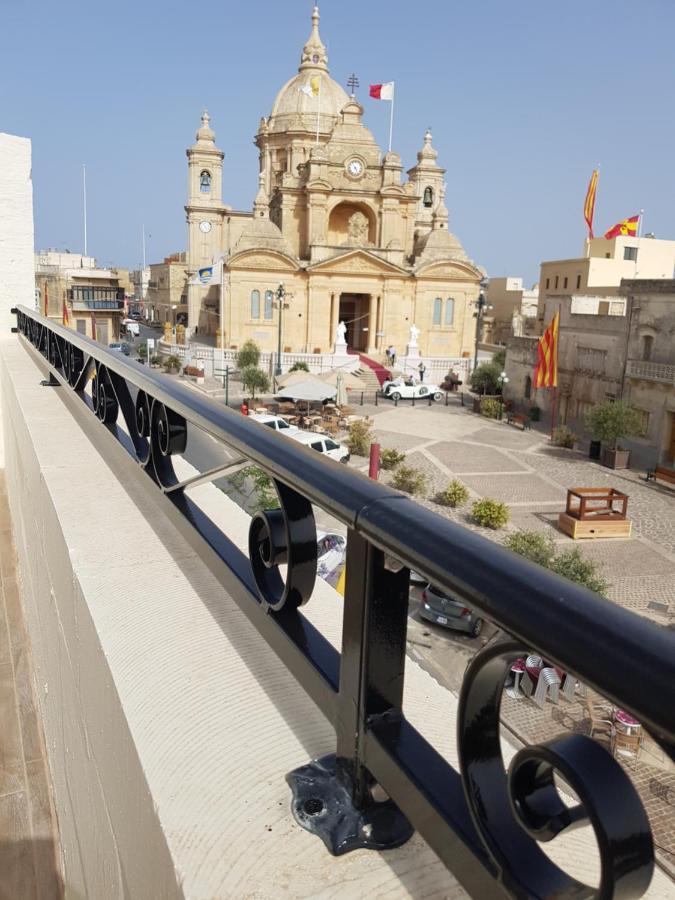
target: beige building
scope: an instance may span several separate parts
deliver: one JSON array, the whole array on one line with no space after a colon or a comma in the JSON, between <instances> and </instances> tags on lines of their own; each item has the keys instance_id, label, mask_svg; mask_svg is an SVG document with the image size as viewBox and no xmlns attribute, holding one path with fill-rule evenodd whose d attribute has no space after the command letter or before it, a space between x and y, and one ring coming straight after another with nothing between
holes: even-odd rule
<instances>
[{"instance_id":1,"label":"beige building","mask_svg":"<svg viewBox=\"0 0 675 900\"><path fill-rule=\"evenodd\" d=\"M194 277L199 269L223 258L224 342L230 349L253 337L264 351L276 350L279 325L276 292L281 282L285 292L282 351L311 353L332 352L345 323L348 348L381 357L390 343L405 354L414 325L419 331L419 353L425 357L458 357L472 350L474 323L471 310L482 274L448 228L443 169L438 164L431 133L427 132L415 166L404 176L401 158L393 150L384 154L363 121L363 107L330 77L326 49L319 35L319 11L314 7L310 36L302 51L299 71L279 91L268 117L262 117L255 141L259 151L259 185L252 212L235 211L222 202L223 158L205 111L195 144L187 150L189 175L188 226L188 272ZM188 287L188 323L190 331L213 333L219 328L220 286L195 283Z\"/></svg>"},{"instance_id":2,"label":"beige building","mask_svg":"<svg viewBox=\"0 0 675 900\"><path fill-rule=\"evenodd\" d=\"M675 465L675 281L671 279L638 280L623 280L612 296L550 296L546 301L544 316L548 323L556 310L560 310L558 361L558 423L568 425L578 434L584 434L584 414L595 404L608 400L623 399L640 413L641 434L621 442L631 450L631 466L646 468L659 463ZM506 369L509 379L504 395L520 408L538 406L544 417L550 417L553 393L550 389L535 390L532 385L539 337L513 337L507 343Z\"/></svg>"},{"instance_id":3,"label":"beige building","mask_svg":"<svg viewBox=\"0 0 675 900\"><path fill-rule=\"evenodd\" d=\"M581 258L541 262L539 285L539 319L543 318L544 305L548 297L587 294L599 296L616 294L623 279L672 279L675 274L675 241L658 240L650 236L640 238L623 236L608 240L601 238L585 241L585 255Z\"/></svg>"},{"instance_id":4,"label":"beige building","mask_svg":"<svg viewBox=\"0 0 675 900\"><path fill-rule=\"evenodd\" d=\"M52 318L62 320L64 303L67 308L71 328L92 338L95 319L97 339L106 344L119 339L120 323L124 315L126 298L132 289L128 269L98 268L95 258L73 253L49 250L36 252L35 258L36 301L38 308Z\"/></svg>"},{"instance_id":5,"label":"beige building","mask_svg":"<svg viewBox=\"0 0 675 900\"><path fill-rule=\"evenodd\" d=\"M184 251L165 258L163 262L149 265L150 275L144 305L146 313L146 318L159 323L186 324L188 312L187 301L187 255Z\"/></svg>"},{"instance_id":6,"label":"beige building","mask_svg":"<svg viewBox=\"0 0 675 900\"><path fill-rule=\"evenodd\" d=\"M520 336L535 332L537 328L538 288L536 284L529 290L524 288L522 278L511 276L507 277L491 277L486 292L487 303L492 307L485 320L489 327L489 339L495 343L505 343L511 335Z\"/></svg>"}]
</instances>

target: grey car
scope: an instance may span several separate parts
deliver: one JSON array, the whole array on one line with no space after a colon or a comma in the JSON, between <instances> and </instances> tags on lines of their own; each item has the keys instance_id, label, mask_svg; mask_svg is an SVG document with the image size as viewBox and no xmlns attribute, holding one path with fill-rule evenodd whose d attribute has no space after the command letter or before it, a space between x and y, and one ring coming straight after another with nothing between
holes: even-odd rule
<instances>
[{"instance_id":1,"label":"grey car","mask_svg":"<svg viewBox=\"0 0 675 900\"><path fill-rule=\"evenodd\" d=\"M428 583L423 591L420 609L420 615L425 619L433 623L455 630L465 632L476 637L482 632L483 620L460 600L454 598L446 592Z\"/></svg>"}]
</instances>

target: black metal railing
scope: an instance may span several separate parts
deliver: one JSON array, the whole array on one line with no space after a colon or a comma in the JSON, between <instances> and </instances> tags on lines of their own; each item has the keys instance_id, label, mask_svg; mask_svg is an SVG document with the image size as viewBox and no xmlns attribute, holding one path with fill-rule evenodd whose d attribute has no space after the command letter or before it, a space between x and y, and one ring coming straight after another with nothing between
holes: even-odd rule
<instances>
[{"instance_id":1,"label":"black metal railing","mask_svg":"<svg viewBox=\"0 0 675 900\"><path fill-rule=\"evenodd\" d=\"M337 854L357 847L386 848L401 845L416 828L473 897L634 897L646 891L653 869L653 844L649 823L637 793L625 771L603 747L585 735L569 734L519 751L506 772L499 743L500 701L512 661L534 650L638 718L671 759L675 759L675 635L425 509L403 495L299 446L161 375L27 309L17 309L18 332L45 358L50 383L71 386L113 435L123 442L170 502L166 512L182 523L230 594L336 729L336 753L289 773L294 816ZM459 701L457 735L459 772L408 722L402 710L410 567L480 611L504 632L475 656L464 675ZM216 478L245 460L265 469L276 486L281 506L251 519L248 556L241 554L190 499L189 487ZM316 578L317 550L313 503L348 526L347 568L341 653L302 615L301 607L310 600ZM538 845L583 822L592 824L599 848L601 871L599 887L582 885L554 864ZM227 464L181 482L171 460L186 451L188 427L201 429L238 455ZM570 808L561 802L553 780L557 772L573 790L579 804ZM389 799L377 803L372 794L377 783Z\"/></svg>"}]
</instances>

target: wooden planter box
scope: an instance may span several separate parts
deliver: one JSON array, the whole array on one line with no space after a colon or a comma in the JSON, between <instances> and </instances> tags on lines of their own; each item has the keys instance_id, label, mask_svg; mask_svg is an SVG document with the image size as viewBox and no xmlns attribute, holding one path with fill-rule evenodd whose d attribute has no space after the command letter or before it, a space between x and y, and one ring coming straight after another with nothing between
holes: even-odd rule
<instances>
[{"instance_id":1,"label":"wooden planter box","mask_svg":"<svg viewBox=\"0 0 675 900\"><path fill-rule=\"evenodd\" d=\"M612 449L603 447L601 453L601 463L607 467L614 469L623 469L628 468L630 454L630 450Z\"/></svg>"}]
</instances>

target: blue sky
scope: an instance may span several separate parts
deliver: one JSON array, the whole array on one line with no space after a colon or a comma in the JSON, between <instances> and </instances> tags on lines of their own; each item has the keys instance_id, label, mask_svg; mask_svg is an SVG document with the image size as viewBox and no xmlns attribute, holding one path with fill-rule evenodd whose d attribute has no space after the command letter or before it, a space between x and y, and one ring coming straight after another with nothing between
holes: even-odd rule
<instances>
[{"instance_id":1,"label":"blue sky","mask_svg":"<svg viewBox=\"0 0 675 900\"><path fill-rule=\"evenodd\" d=\"M321 35L328 47L331 75L343 84L352 70L358 74L366 123L386 148L389 104L367 99L368 82L397 81L394 147L412 167L426 127L431 124L440 164L447 167L449 222L472 258L492 275L522 275L528 283L537 279L540 260L579 256L585 234L581 205L593 166L601 162L595 232L645 208L645 230L675 240L675 119L673 115L675 6L674 0L568 0L563 4L544 0L429 0L420 6L381 0L326 0L321 5ZM182 3L175 0L60 2L8 0L3 9L3 50L0 60L0 130L32 137L37 246L82 250L81 165L87 164L89 205L89 251L102 262L137 267L141 257L141 223L146 223L149 262L185 247L186 147L192 143L203 105L208 106L225 159L223 200L237 208L250 209L257 187L257 151L252 142L261 115L268 115L277 91L296 71L310 25L311 0Z\"/></svg>"}]
</instances>

